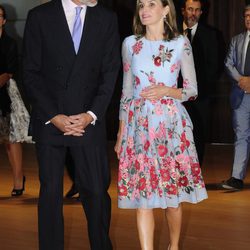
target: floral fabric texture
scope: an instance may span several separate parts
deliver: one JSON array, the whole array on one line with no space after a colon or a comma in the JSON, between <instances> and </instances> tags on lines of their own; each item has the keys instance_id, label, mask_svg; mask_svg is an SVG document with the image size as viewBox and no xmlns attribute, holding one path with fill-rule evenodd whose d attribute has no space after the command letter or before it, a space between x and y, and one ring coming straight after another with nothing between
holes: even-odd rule
<instances>
[{"instance_id":1,"label":"floral fabric texture","mask_svg":"<svg viewBox=\"0 0 250 250\"><path fill-rule=\"evenodd\" d=\"M4 118L0 112L0 143L4 143L9 142L14 143L19 142L23 142L32 143L32 139L31 136L28 136L28 130L30 119L29 113L28 112L24 104L16 83L13 79L10 79L8 84L7 87L8 93L10 97L11 101L11 113L7 116L5 117Z\"/></svg>"},{"instance_id":2,"label":"floral fabric texture","mask_svg":"<svg viewBox=\"0 0 250 250\"><path fill-rule=\"evenodd\" d=\"M118 182L118 204L120 208L157 208L178 207L180 202L187 202L196 203L206 198L207 195L198 160L193 138L191 119L181 102L194 99L197 95L197 86L191 47L189 42L185 37L181 36L171 41L150 41L143 37L138 39L133 35L124 40L122 50L124 77L119 119L125 121L126 125L122 137L122 145L120 155ZM167 96L157 101L149 101L140 96L141 91L150 86L161 85L177 88L177 82L180 69L183 77L182 101Z\"/></svg>"}]
</instances>

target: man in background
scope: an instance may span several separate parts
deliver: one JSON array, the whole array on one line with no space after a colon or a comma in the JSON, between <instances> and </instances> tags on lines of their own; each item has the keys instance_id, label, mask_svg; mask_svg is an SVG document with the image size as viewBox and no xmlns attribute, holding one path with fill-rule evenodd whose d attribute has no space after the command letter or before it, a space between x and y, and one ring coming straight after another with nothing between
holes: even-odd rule
<instances>
[{"instance_id":1,"label":"man in background","mask_svg":"<svg viewBox=\"0 0 250 250\"><path fill-rule=\"evenodd\" d=\"M241 190L244 185L243 181L246 175L246 171L249 158L250 146L250 41L250 5L246 5L244 12L244 18L246 31L232 38L228 53L225 62L225 67L232 84L230 99L233 113L232 122L235 135L234 150L234 159L231 176L230 178L222 183L222 187L226 189L237 190Z\"/></svg>"},{"instance_id":2,"label":"man in background","mask_svg":"<svg viewBox=\"0 0 250 250\"><path fill-rule=\"evenodd\" d=\"M200 164L202 166L205 150L205 144L209 137L210 117L210 98L214 89L218 68L218 45L215 31L209 27L204 25L200 22L200 18L203 12L203 2L199 0L184 0L182 8L183 22L180 28L184 35L186 35L190 41L192 47L195 66L198 88L198 98L194 101L189 101L184 104L192 120L194 128L193 132L194 134L194 139Z\"/></svg>"}]
</instances>

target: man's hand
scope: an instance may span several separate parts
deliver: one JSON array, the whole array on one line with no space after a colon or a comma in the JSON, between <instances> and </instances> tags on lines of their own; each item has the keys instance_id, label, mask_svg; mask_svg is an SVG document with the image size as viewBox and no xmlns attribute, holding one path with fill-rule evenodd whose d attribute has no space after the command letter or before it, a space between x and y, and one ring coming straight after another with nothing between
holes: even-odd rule
<instances>
[{"instance_id":1,"label":"man's hand","mask_svg":"<svg viewBox=\"0 0 250 250\"><path fill-rule=\"evenodd\" d=\"M69 118L70 124L66 125L66 132L63 134L65 135L82 136L85 131L85 129L93 120L92 116L90 114L86 113L81 113L81 114L69 116Z\"/></svg>"},{"instance_id":2,"label":"man's hand","mask_svg":"<svg viewBox=\"0 0 250 250\"><path fill-rule=\"evenodd\" d=\"M51 123L61 131L65 133L66 132L67 132L66 126L71 124L69 117L65 115L61 114L60 114L58 115L57 115L50 120Z\"/></svg>"},{"instance_id":3,"label":"man's hand","mask_svg":"<svg viewBox=\"0 0 250 250\"><path fill-rule=\"evenodd\" d=\"M250 77L246 76L242 76L242 78L241 76L238 83L241 89L245 91L245 93L250 93Z\"/></svg>"}]
</instances>

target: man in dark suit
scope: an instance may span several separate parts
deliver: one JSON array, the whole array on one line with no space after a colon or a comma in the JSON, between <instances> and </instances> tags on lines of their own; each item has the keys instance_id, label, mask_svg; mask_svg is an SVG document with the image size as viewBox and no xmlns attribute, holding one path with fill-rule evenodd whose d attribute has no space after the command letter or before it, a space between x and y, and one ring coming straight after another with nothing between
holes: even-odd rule
<instances>
[{"instance_id":1,"label":"man in dark suit","mask_svg":"<svg viewBox=\"0 0 250 250\"><path fill-rule=\"evenodd\" d=\"M198 98L194 101L186 102L185 105L193 123L194 129L194 139L200 164L202 166L205 150L205 144L207 140L210 123L209 121L210 111L210 100L211 94L214 88L218 69L218 46L215 31L199 22L202 12L202 2L199 0L184 0L182 9L183 21L182 27L179 28L190 40L192 47L195 66L198 88Z\"/></svg>"},{"instance_id":2,"label":"man in dark suit","mask_svg":"<svg viewBox=\"0 0 250 250\"><path fill-rule=\"evenodd\" d=\"M245 26L246 30L243 32L232 38L225 61L225 67L232 84L232 88L230 98L233 114L232 123L235 134L234 153L234 159L231 177L222 183L222 188L233 190L241 190L244 186L243 181L246 175L250 152L250 5L246 5L244 12Z\"/></svg>"},{"instance_id":3,"label":"man in dark suit","mask_svg":"<svg viewBox=\"0 0 250 250\"><path fill-rule=\"evenodd\" d=\"M23 69L24 85L32 105L31 132L35 141L39 166L40 190L38 209L39 239L39 250L60 250L64 249L63 226L63 173L66 153L69 149L76 169L78 189L87 219L89 237L91 249L98 250L113 249L109 236L109 231L111 212L111 201L107 191L110 183L110 173L108 165L106 150L105 119L105 113L112 95L120 64L119 39L116 17L114 13L94 1L76 0L54 0L30 10L27 21L24 36Z\"/></svg>"}]
</instances>

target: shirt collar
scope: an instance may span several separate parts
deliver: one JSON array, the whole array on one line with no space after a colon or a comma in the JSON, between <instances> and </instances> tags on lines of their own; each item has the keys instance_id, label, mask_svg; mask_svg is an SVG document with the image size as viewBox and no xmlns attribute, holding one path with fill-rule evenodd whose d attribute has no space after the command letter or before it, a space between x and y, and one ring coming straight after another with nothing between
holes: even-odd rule
<instances>
[{"instance_id":1,"label":"shirt collar","mask_svg":"<svg viewBox=\"0 0 250 250\"><path fill-rule=\"evenodd\" d=\"M198 23L197 23L193 26L189 28L192 29L192 34L194 31L194 34L197 29L198 25ZM183 31L184 31L188 28L186 24L185 23L184 21L183 24Z\"/></svg>"},{"instance_id":2,"label":"shirt collar","mask_svg":"<svg viewBox=\"0 0 250 250\"><path fill-rule=\"evenodd\" d=\"M76 6L77 7L79 6L77 5L73 2L70 0L62 0L62 4L64 8L65 11L70 11L75 10ZM84 9L86 9L86 5L84 5L80 6Z\"/></svg>"}]
</instances>

